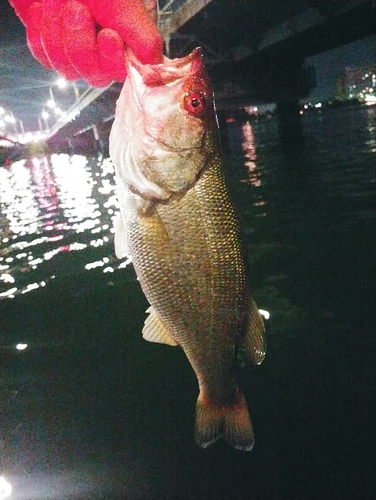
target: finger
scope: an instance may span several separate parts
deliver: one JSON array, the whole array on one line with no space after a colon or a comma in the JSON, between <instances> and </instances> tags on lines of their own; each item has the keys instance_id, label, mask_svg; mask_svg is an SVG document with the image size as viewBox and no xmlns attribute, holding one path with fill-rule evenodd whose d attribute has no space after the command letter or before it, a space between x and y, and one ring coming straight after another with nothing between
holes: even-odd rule
<instances>
[{"instance_id":1,"label":"finger","mask_svg":"<svg viewBox=\"0 0 376 500\"><path fill-rule=\"evenodd\" d=\"M124 44L120 36L116 31L107 28L99 31L97 38L98 49L102 71L107 74L111 75L113 81L123 82L126 77L126 70L124 54Z\"/></svg>"},{"instance_id":2,"label":"finger","mask_svg":"<svg viewBox=\"0 0 376 500\"><path fill-rule=\"evenodd\" d=\"M41 24L43 16L41 3L35 2L30 8L28 14L26 22L26 28L27 42L30 50L33 56L43 65L49 69L53 68L52 67L42 45L40 36Z\"/></svg>"},{"instance_id":3,"label":"finger","mask_svg":"<svg viewBox=\"0 0 376 500\"><path fill-rule=\"evenodd\" d=\"M28 21L27 18L29 9L34 2L36 0L9 0L10 5L13 7L17 15L21 20L26 27Z\"/></svg>"},{"instance_id":4,"label":"finger","mask_svg":"<svg viewBox=\"0 0 376 500\"><path fill-rule=\"evenodd\" d=\"M143 0L114 0L110 2L107 0L96 0L93 12L94 17L100 26L111 28L118 32L125 44L129 45L141 62L145 63L160 63L163 59L163 39L156 24L151 18L142 1Z\"/></svg>"},{"instance_id":5,"label":"finger","mask_svg":"<svg viewBox=\"0 0 376 500\"><path fill-rule=\"evenodd\" d=\"M51 65L56 71L69 80L76 80L81 77L69 61L64 51L64 37L65 35L61 20L61 16L63 0L45 0L43 7L43 20L41 23L41 37L42 45L49 60Z\"/></svg>"},{"instance_id":6,"label":"finger","mask_svg":"<svg viewBox=\"0 0 376 500\"><path fill-rule=\"evenodd\" d=\"M62 21L62 25L64 36L64 48L66 56L82 78L86 80L90 85L98 87L103 87L111 83L112 79L110 75L103 73L97 48L96 29L94 20L88 8L76 0L69 0L63 10Z\"/></svg>"}]
</instances>

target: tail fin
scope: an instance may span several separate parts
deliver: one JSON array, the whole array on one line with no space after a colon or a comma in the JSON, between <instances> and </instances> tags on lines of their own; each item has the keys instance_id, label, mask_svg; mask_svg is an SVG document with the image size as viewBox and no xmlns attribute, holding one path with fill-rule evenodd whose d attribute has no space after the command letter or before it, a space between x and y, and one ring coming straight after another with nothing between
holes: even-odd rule
<instances>
[{"instance_id":1,"label":"tail fin","mask_svg":"<svg viewBox=\"0 0 376 500\"><path fill-rule=\"evenodd\" d=\"M209 446L222 437L223 437L228 444L239 450L250 451L254 445L254 434L245 399L242 393L238 392L236 401L232 405L221 407L208 400L200 395L197 401L196 412L196 419L195 436L196 442L200 447L205 448Z\"/></svg>"}]
</instances>

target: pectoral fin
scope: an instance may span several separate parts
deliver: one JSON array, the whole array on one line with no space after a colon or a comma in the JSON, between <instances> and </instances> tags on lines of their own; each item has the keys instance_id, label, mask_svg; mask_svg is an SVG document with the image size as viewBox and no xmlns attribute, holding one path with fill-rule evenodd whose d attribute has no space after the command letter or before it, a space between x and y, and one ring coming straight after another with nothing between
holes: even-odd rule
<instances>
[{"instance_id":1,"label":"pectoral fin","mask_svg":"<svg viewBox=\"0 0 376 500\"><path fill-rule=\"evenodd\" d=\"M154 306L150 306L147 310L149 314L145 321L142 333L144 339L150 342L162 343L168 345L175 346L179 345L168 332L163 322L153 307Z\"/></svg>"},{"instance_id":2,"label":"pectoral fin","mask_svg":"<svg viewBox=\"0 0 376 500\"><path fill-rule=\"evenodd\" d=\"M114 239L115 249L115 253L118 259L130 256L130 252L128 239L121 214L119 213L116 219L114 224L115 228L115 235Z\"/></svg>"},{"instance_id":3,"label":"pectoral fin","mask_svg":"<svg viewBox=\"0 0 376 500\"><path fill-rule=\"evenodd\" d=\"M265 357L266 352L265 329L263 319L253 298L249 294L248 299L248 308L245 332L245 336L241 338L239 345L242 354L254 364L261 364Z\"/></svg>"}]
</instances>

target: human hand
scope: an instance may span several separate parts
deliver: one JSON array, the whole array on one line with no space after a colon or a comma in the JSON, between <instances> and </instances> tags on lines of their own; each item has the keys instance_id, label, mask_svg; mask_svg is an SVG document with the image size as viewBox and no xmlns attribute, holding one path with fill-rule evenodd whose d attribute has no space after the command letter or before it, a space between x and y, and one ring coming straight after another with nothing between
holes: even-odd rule
<instances>
[{"instance_id":1,"label":"human hand","mask_svg":"<svg viewBox=\"0 0 376 500\"><path fill-rule=\"evenodd\" d=\"M103 87L114 81L124 81L126 76L124 53L124 43L131 48L139 59L145 63L158 63L162 61L163 40L156 23L156 0L74 0L10 0L11 4L25 26L28 44L33 56L46 67L53 69L69 80L85 79L92 86ZM98 31L96 25L100 26Z\"/></svg>"}]
</instances>

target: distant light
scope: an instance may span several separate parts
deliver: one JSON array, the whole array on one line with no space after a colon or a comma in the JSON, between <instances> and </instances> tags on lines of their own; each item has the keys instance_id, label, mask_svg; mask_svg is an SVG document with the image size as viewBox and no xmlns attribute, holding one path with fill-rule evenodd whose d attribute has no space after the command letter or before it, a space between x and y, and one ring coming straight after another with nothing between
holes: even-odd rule
<instances>
[{"instance_id":1,"label":"distant light","mask_svg":"<svg viewBox=\"0 0 376 500\"><path fill-rule=\"evenodd\" d=\"M42 118L44 119L48 119L49 117L49 115L47 111L43 111L42 114Z\"/></svg>"},{"instance_id":2,"label":"distant light","mask_svg":"<svg viewBox=\"0 0 376 500\"><path fill-rule=\"evenodd\" d=\"M0 115L4 114L5 113L5 109L2 107L0 107Z\"/></svg>"},{"instance_id":3,"label":"distant light","mask_svg":"<svg viewBox=\"0 0 376 500\"><path fill-rule=\"evenodd\" d=\"M63 112L62 111L59 107L55 107L55 114L59 115Z\"/></svg>"},{"instance_id":4,"label":"distant light","mask_svg":"<svg viewBox=\"0 0 376 500\"><path fill-rule=\"evenodd\" d=\"M365 98L365 104L368 105L372 105L376 104L376 96L374 95L367 95Z\"/></svg>"},{"instance_id":5,"label":"distant light","mask_svg":"<svg viewBox=\"0 0 376 500\"><path fill-rule=\"evenodd\" d=\"M268 311L261 309L259 309L259 312L267 321L270 317L270 313Z\"/></svg>"},{"instance_id":6,"label":"distant light","mask_svg":"<svg viewBox=\"0 0 376 500\"><path fill-rule=\"evenodd\" d=\"M49 108L53 108L55 107L55 103L54 100L51 99L47 101L47 105Z\"/></svg>"},{"instance_id":7,"label":"distant light","mask_svg":"<svg viewBox=\"0 0 376 500\"><path fill-rule=\"evenodd\" d=\"M16 345L16 349L20 351L25 350L28 346L28 344L24 343L19 343Z\"/></svg>"},{"instance_id":8,"label":"distant light","mask_svg":"<svg viewBox=\"0 0 376 500\"><path fill-rule=\"evenodd\" d=\"M3 476L0 476L0 500L2 500L10 496L12 492L12 487L9 482L7 482Z\"/></svg>"},{"instance_id":9,"label":"distant light","mask_svg":"<svg viewBox=\"0 0 376 500\"><path fill-rule=\"evenodd\" d=\"M26 132L25 137L24 135L24 140L27 142L31 141L33 138L33 133L31 132Z\"/></svg>"},{"instance_id":10,"label":"distant light","mask_svg":"<svg viewBox=\"0 0 376 500\"><path fill-rule=\"evenodd\" d=\"M316 104L315 103L315 108L321 108L322 107L322 103L320 102Z\"/></svg>"}]
</instances>

